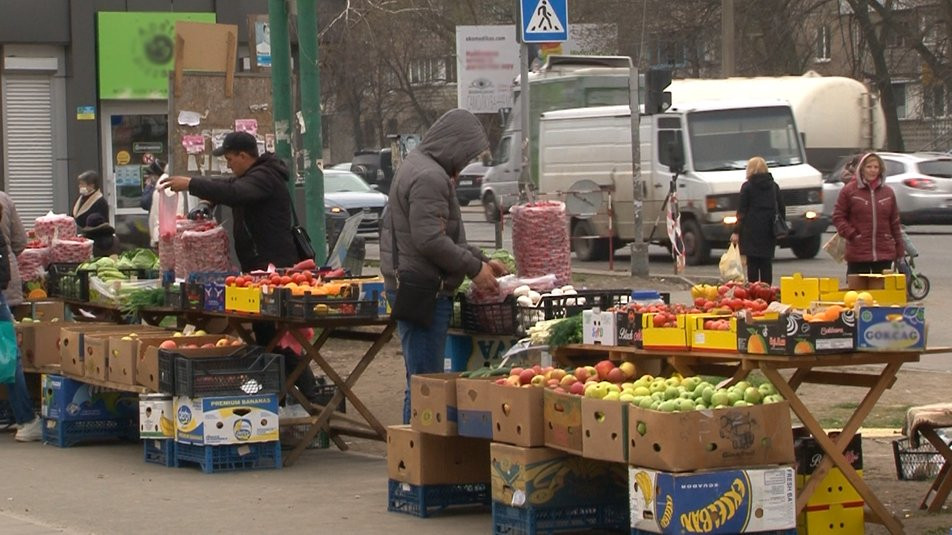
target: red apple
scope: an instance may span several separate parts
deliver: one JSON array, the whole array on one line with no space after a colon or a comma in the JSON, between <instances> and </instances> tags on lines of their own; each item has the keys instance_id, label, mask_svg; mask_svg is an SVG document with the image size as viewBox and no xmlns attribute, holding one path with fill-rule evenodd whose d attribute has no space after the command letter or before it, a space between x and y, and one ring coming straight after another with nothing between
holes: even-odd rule
<instances>
[{"instance_id":1,"label":"red apple","mask_svg":"<svg viewBox=\"0 0 952 535\"><path fill-rule=\"evenodd\" d=\"M575 383L580 381L573 375L567 373L560 381L560 385L566 387L570 386Z\"/></svg>"},{"instance_id":2,"label":"red apple","mask_svg":"<svg viewBox=\"0 0 952 535\"><path fill-rule=\"evenodd\" d=\"M588 372L586 368L581 366L576 368L574 375L578 381L583 382L588 378Z\"/></svg>"},{"instance_id":3,"label":"red apple","mask_svg":"<svg viewBox=\"0 0 952 535\"><path fill-rule=\"evenodd\" d=\"M569 388L569 393L576 395L582 395L584 392L584 383L578 381L571 384Z\"/></svg>"},{"instance_id":4,"label":"red apple","mask_svg":"<svg viewBox=\"0 0 952 535\"><path fill-rule=\"evenodd\" d=\"M606 379L607 381L618 384L625 380L625 374L621 369L617 368L612 368L608 373Z\"/></svg>"},{"instance_id":5,"label":"red apple","mask_svg":"<svg viewBox=\"0 0 952 535\"><path fill-rule=\"evenodd\" d=\"M158 346L162 349L175 349L178 347L175 341L171 340L165 340Z\"/></svg>"},{"instance_id":6,"label":"red apple","mask_svg":"<svg viewBox=\"0 0 952 535\"><path fill-rule=\"evenodd\" d=\"M532 369L524 369L519 375L519 382L524 385L525 384L529 384L536 375L535 371Z\"/></svg>"},{"instance_id":7,"label":"red apple","mask_svg":"<svg viewBox=\"0 0 952 535\"><path fill-rule=\"evenodd\" d=\"M217 346L213 343L206 343L201 346L201 348L214 348Z\"/></svg>"},{"instance_id":8,"label":"red apple","mask_svg":"<svg viewBox=\"0 0 952 535\"><path fill-rule=\"evenodd\" d=\"M616 368L615 364L609 360L603 360L594 365L597 372L598 377L603 380L607 380L608 374L611 370Z\"/></svg>"}]
</instances>

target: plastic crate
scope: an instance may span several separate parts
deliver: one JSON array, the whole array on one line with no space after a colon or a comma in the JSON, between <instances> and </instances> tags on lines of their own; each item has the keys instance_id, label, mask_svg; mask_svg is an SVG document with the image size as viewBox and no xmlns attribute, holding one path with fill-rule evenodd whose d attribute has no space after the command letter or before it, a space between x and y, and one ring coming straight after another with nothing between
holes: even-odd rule
<instances>
[{"instance_id":1,"label":"plastic crate","mask_svg":"<svg viewBox=\"0 0 952 535\"><path fill-rule=\"evenodd\" d=\"M138 428L137 421L132 419L71 420L66 421L44 417L43 426L43 442L59 447L70 447L81 443L106 441L119 439L124 440L138 440Z\"/></svg>"},{"instance_id":2,"label":"plastic crate","mask_svg":"<svg viewBox=\"0 0 952 535\"><path fill-rule=\"evenodd\" d=\"M484 304L475 304L470 302L463 296L461 303L461 324L464 331L473 334L512 335L516 334L522 329L518 319L518 308L514 297L510 296L500 303Z\"/></svg>"},{"instance_id":3,"label":"plastic crate","mask_svg":"<svg viewBox=\"0 0 952 535\"><path fill-rule=\"evenodd\" d=\"M309 321L321 318L332 317L363 318L371 319L378 317L378 294L374 291L372 299L341 299L307 295L290 297L287 301L286 312L286 318L291 319Z\"/></svg>"},{"instance_id":4,"label":"plastic crate","mask_svg":"<svg viewBox=\"0 0 952 535\"><path fill-rule=\"evenodd\" d=\"M327 405L338 390L337 386L332 383L328 385L325 376L320 376L316 378L317 385L316 388L316 394L313 398L312 401L322 405ZM346 397L344 397L338 405L336 412L346 413Z\"/></svg>"},{"instance_id":5,"label":"plastic crate","mask_svg":"<svg viewBox=\"0 0 952 535\"><path fill-rule=\"evenodd\" d=\"M493 501L492 507L493 535L533 535L541 533L575 532L593 530L602 530L616 532L628 532L630 517L628 503L552 508L514 507Z\"/></svg>"},{"instance_id":6,"label":"plastic crate","mask_svg":"<svg viewBox=\"0 0 952 535\"><path fill-rule=\"evenodd\" d=\"M262 353L260 347L251 346L236 350L231 356L225 357L191 358L179 357L174 359L174 394L194 398L218 396L250 395L280 393L283 384L284 372L284 357L279 354ZM160 382L162 376L160 368Z\"/></svg>"},{"instance_id":7,"label":"plastic crate","mask_svg":"<svg viewBox=\"0 0 952 535\"><path fill-rule=\"evenodd\" d=\"M260 314L263 316L281 318L285 318L287 311L287 302L290 297L290 291L285 288L275 288L267 293L262 292L260 299Z\"/></svg>"},{"instance_id":8,"label":"plastic crate","mask_svg":"<svg viewBox=\"0 0 952 535\"><path fill-rule=\"evenodd\" d=\"M158 464L167 467L175 467L175 452L176 444L174 440L170 439L143 439L144 461L148 463Z\"/></svg>"},{"instance_id":9,"label":"plastic crate","mask_svg":"<svg viewBox=\"0 0 952 535\"><path fill-rule=\"evenodd\" d=\"M49 297L64 297L61 291L61 281L64 275L74 274L80 263L53 263L47 268L46 283L46 290Z\"/></svg>"},{"instance_id":10,"label":"plastic crate","mask_svg":"<svg viewBox=\"0 0 952 535\"><path fill-rule=\"evenodd\" d=\"M164 350L160 349L158 353L158 382L159 392L174 395L176 394L176 376L175 363L178 358L188 359L193 357L186 357L174 350ZM256 355L263 353L263 348L259 346L243 346L234 350L231 354L224 357L227 358ZM246 393L242 391L226 394L214 394L217 395L240 395ZM220 356L204 358L212 358L224 358ZM221 351L228 351L227 347Z\"/></svg>"},{"instance_id":11,"label":"plastic crate","mask_svg":"<svg viewBox=\"0 0 952 535\"><path fill-rule=\"evenodd\" d=\"M184 284L173 284L164 286L164 306L176 310L184 310L186 301Z\"/></svg>"},{"instance_id":12,"label":"plastic crate","mask_svg":"<svg viewBox=\"0 0 952 535\"><path fill-rule=\"evenodd\" d=\"M278 469L282 467L281 448L279 441L263 443L254 443L234 445L205 446L182 443L175 443L175 467L197 464L206 473L260 469Z\"/></svg>"},{"instance_id":13,"label":"plastic crate","mask_svg":"<svg viewBox=\"0 0 952 535\"><path fill-rule=\"evenodd\" d=\"M388 484L388 511L402 513L424 518L428 517L432 513L444 510L448 508L473 507L484 507L491 504L491 490L488 484L482 483L443 485L414 485L389 479Z\"/></svg>"},{"instance_id":14,"label":"plastic crate","mask_svg":"<svg viewBox=\"0 0 952 535\"><path fill-rule=\"evenodd\" d=\"M183 286L182 304L183 310L187 310L204 311L204 285L200 283L185 283Z\"/></svg>"},{"instance_id":15,"label":"plastic crate","mask_svg":"<svg viewBox=\"0 0 952 535\"><path fill-rule=\"evenodd\" d=\"M203 290L203 299L202 310L210 312L225 312L225 292L226 286L222 283L212 283L207 283L202 286Z\"/></svg>"},{"instance_id":16,"label":"plastic crate","mask_svg":"<svg viewBox=\"0 0 952 535\"><path fill-rule=\"evenodd\" d=\"M910 481L917 481L933 479L937 476L944 462L944 458L939 454L928 440L922 439L918 448L912 448L907 437L896 440L892 443L897 476L899 480Z\"/></svg>"}]
</instances>

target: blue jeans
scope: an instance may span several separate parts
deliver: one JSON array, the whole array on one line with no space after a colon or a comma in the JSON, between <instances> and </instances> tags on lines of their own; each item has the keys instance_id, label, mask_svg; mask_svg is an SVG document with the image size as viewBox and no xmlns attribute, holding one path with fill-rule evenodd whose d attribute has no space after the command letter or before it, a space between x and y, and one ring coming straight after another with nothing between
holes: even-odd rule
<instances>
[{"instance_id":1,"label":"blue jeans","mask_svg":"<svg viewBox=\"0 0 952 535\"><path fill-rule=\"evenodd\" d=\"M13 385L8 385L11 406L14 414L14 418L17 424L25 424L31 422L36 416L26 383L22 367L22 358L18 349L17 364ZM5 321L9 322L13 321L13 317L1 292L0 295L0 321Z\"/></svg>"},{"instance_id":2,"label":"blue jeans","mask_svg":"<svg viewBox=\"0 0 952 535\"><path fill-rule=\"evenodd\" d=\"M453 309L452 300L446 296L440 296L437 300L432 324L427 329L406 321L397 321L397 329L401 342L406 368L406 379L403 409L403 423L407 425L410 421L410 401L409 384L411 375L426 373L439 373L444 371L444 354L449 324ZM391 302L395 301L395 292L388 290L388 297Z\"/></svg>"}]
</instances>

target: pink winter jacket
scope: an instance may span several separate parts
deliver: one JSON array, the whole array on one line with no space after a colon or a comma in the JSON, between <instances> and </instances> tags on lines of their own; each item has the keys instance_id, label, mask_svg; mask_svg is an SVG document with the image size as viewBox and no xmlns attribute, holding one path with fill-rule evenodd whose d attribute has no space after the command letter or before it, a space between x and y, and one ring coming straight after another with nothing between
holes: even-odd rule
<instances>
[{"instance_id":1,"label":"pink winter jacket","mask_svg":"<svg viewBox=\"0 0 952 535\"><path fill-rule=\"evenodd\" d=\"M858 163L856 176L844 186L838 197L833 214L833 223L839 235L847 240L845 259L849 262L878 262L895 260L903 257L904 249L901 234L899 210L893 190L884 183L884 177L881 173L872 189L860 176L862 167L868 155Z\"/></svg>"}]
</instances>

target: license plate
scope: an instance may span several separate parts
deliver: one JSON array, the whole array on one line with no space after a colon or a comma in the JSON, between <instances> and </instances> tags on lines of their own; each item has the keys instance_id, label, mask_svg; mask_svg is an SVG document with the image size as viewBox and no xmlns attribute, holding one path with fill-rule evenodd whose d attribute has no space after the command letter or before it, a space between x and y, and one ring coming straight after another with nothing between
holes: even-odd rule
<instances>
[{"instance_id":1,"label":"license plate","mask_svg":"<svg viewBox=\"0 0 952 535\"><path fill-rule=\"evenodd\" d=\"M468 186L472 185L472 180L462 180L462 178L459 182L459 186Z\"/></svg>"},{"instance_id":2,"label":"license plate","mask_svg":"<svg viewBox=\"0 0 952 535\"><path fill-rule=\"evenodd\" d=\"M368 221L376 221L379 219L379 215L377 213L373 212L364 212L363 215L363 220Z\"/></svg>"}]
</instances>

